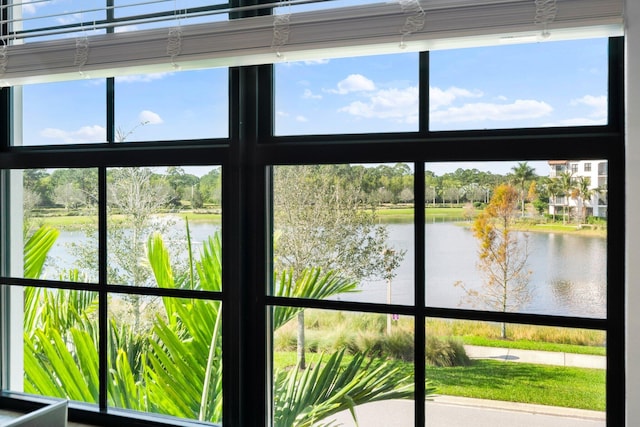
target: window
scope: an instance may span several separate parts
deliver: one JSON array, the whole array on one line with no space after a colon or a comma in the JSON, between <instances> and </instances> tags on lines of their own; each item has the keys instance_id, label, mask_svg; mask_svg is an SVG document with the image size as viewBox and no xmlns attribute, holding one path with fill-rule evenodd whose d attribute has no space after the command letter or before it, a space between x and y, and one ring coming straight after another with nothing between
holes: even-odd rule
<instances>
[{"instance_id":1,"label":"window","mask_svg":"<svg viewBox=\"0 0 640 427\"><path fill-rule=\"evenodd\" d=\"M43 398L70 398L73 417L98 424L269 426L352 422L351 408L364 426L388 425L388 416L402 417L403 425L439 427L455 423L435 395L593 410L606 426L622 425L624 414L624 354L623 223L624 197L623 160L622 77L616 62L624 47L621 38L611 38L367 55L362 51L315 60L180 70L159 74L144 66L136 76L81 79L2 88L2 168L2 267L2 403L15 409ZM590 365L558 366L511 362L533 347L589 361ZM579 176L579 164L598 166L598 189ZM538 74L556 58L555 80L540 88ZM505 283L490 274L496 266L513 274ZM381 401L393 408L376 418L370 408ZM493 257L482 249L494 248L513 257ZM499 300L500 285L509 292L508 301ZM494 395L496 382L508 390ZM324 386L328 378L344 388ZM502 242L495 235L514 237Z\"/></svg>"},{"instance_id":2,"label":"window","mask_svg":"<svg viewBox=\"0 0 640 427\"><path fill-rule=\"evenodd\" d=\"M607 123L606 109L601 107L607 103L607 66L598 59L605 54L607 47L604 38L546 44L506 45L467 49L444 50L433 52L430 59L430 129L436 130L485 129L590 125L602 125ZM540 79L536 77L546 73L550 66L557 72L553 79ZM595 95L582 93L587 86ZM591 54L600 51L600 56ZM587 68L583 68L587 63L592 64Z\"/></svg>"},{"instance_id":3,"label":"window","mask_svg":"<svg viewBox=\"0 0 640 427\"><path fill-rule=\"evenodd\" d=\"M584 162L584 172L591 172L591 164L590 162L586 162L585 164Z\"/></svg>"}]
</instances>

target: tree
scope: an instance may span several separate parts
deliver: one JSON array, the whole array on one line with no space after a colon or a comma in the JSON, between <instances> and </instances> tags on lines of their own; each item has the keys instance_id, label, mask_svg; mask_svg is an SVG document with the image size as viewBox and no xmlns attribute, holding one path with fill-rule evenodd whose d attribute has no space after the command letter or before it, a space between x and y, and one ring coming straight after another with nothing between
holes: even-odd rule
<instances>
[{"instance_id":1,"label":"tree","mask_svg":"<svg viewBox=\"0 0 640 427\"><path fill-rule=\"evenodd\" d=\"M109 344L108 355L107 401L109 406L146 412L153 412L205 422L220 423L222 415L222 362L221 313L219 301L203 299L162 298L160 307L167 315L154 317L153 333L139 335L127 328L119 328L113 320L106 325ZM24 381L26 393L97 403L99 398L98 351L99 335L95 326L95 314L98 309L98 293L87 291L59 291L27 286L25 294L24 345ZM321 359L314 370L276 369L274 373L274 419L277 425L316 426L328 424L319 421L331 415L364 403L392 399L411 399L414 393L411 377L391 362L370 358L359 352L350 355L350 361L343 360L343 350ZM208 291L221 291L221 236L217 233L205 242L199 257L192 253L191 241L187 240L191 275L175 272L167 248L160 234L155 234L147 240L147 255L157 287L173 289L188 281L187 288ZM312 269L303 272L300 283L292 283L289 272L276 273L276 296L306 298L325 298L352 288L356 285L330 272ZM60 233L45 225L26 242L24 250L24 278L39 278L48 253ZM300 307L275 307L274 312L274 330L293 318ZM426 392L430 394L435 390L427 384Z\"/></svg>"},{"instance_id":2,"label":"tree","mask_svg":"<svg viewBox=\"0 0 640 427\"><path fill-rule=\"evenodd\" d=\"M581 208L581 218L582 222L586 222L587 212L587 201L590 201L593 196L597 191L591 188L590 183L590 179L587 177L578 177L575 184L575 190L574 194L579 200L579 204Z\"/></svg>"},{"instance_id":3,"label":"tree","mask_svg":"<svg viewBox=\"0 0 640 427\"><path fill-rule=\"evenodd\" d=\"M535 173L535 169L529 166L527 162L519 162L517 166L512 167L514 181L520 188L521 211L521 215L524 216L525 212L526 188L526 183L532 180L536 177Z\"/></svg>"},{"instance_id":4,"label":"tree","mask_svg":"<svg viewBox=\"0 0 640 427\"><path fill-rule=\"evenodd\" d=\"M307 268L318 267L326 271L337 271L342 276L359 282L368 277L384 277L385 271L385 251L389 248L387 227L378 223L376 212L373 206L366 206L361 195L362 169L355 169L348 165L300 165L276 167L273 174L274 188L274 227L279 235L275 244L274 265L277 270L291 269L294 280ZM298 365L305 369L304 328L304 310L298 313ZM394 256L401 260L405 251L395 250Z\"/></svg>"},{"instance_id":5,"label":"tree","mask_svg":"<svg viewBox=\"0 0 640 427\"><path fill-rule=\"evenodd\" d=\"M479 243L477 268L483 277L484 282L481 290L471 288L460 282L456 282L455 286L461 286L466 294L466 299L474 305L478 303L493 310L504 312L516 310L530 301L531 297L529 282L531 271L526 268L529 254L527 234L520 238L513 229L513 223L517 209L518 194L514 187L507 185L501 185L496 188L488 206L476 219L473 225L473 232ZM502 323L502 338L506 338L506 325Z\"/></svg>"},{"instance_id":6,"label":"tree","mask_svg":"<svg viewBox=\"0 0 640 427\"><path fill-rule=\"evenodd\" d=\"M221 193L221 177L220 168L214 168L206 174L200 178L199 188L203 198L203 203L210 203L216 205L220 205Z\"/></svg>"},{"instance_id":7,"label":"tree","mask_svg":"<svg viewBox=\"0 0 640 427\"><path fill-rule=\"evenodd\" d=\"M70 182L58 186L54 188L53 201L58 204L63 205L66 210L75 209L80 205L82 205L85 201L85 195L80 189L75 186Z\"/></svg>"},{"instance_id":8,"label":"tree","mask_svg":"<svg viewBox=\"0 0 640 427\"><path fill-rule=\"evenodd\" d=\"M399 200L404 203L408 203L413 201L414 200L414 196L413 191L409 188L405 188L400 192L399 196Z\"/></svg>"},{"instance_id":9,"label":"tree","mask_svg":"<svg viewBox=\"0 0 640 427\"><path fill-rule=\"evenodd\" d=\"M571 172L566 171L559 174L557 178L558 182L557 188L560 194L564 195L563 212L563 224L567 223L566 222L567 211L569 206L569 200L575 188L574 183L573 176Z\"/></svg>"},{"instance_id":10,"label":"tree","mask_svg":"<svg viewBox=\"0 0 640 427\"><path fill-rule=\"evenodd\" d=\"M153 180L153 173L149 168L119 168L110 170L109 182L108 203L113 212L120 215L110 215L111 224L108 244L110 256L110 280L116 283L126 283L136 286L149 286L151 274L149 267L142 261L145 253L145 241L153 231L166 231L169 224L162 225L152 223L152 218L161 207L165 206L169 199L170 190L168 185ZM141 297L133 294L130 298L133 305L132 309L135 321L134 325L136 329L140 326L140 319Z\"/></svg>"}]
</instances>

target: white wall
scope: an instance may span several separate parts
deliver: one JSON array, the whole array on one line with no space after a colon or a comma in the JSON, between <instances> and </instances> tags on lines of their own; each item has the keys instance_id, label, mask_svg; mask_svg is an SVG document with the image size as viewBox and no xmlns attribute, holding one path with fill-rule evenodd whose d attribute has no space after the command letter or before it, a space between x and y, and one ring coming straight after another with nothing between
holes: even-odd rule
<instances>
[{"instance_id":1,"label":"white wall","mask_svg":"<svg viewBox=\"0 0 640 427\"><path fill-rule=\"evenodd\" d=\"M626 405L627 411L626 426L631 427L640 426L640 356L640 285L640 219L640 194L637 189L640 179L640 125L640 0L626 0L626 89L627 114L626 173L626 242L627 248L626 255L627 337L626 365L627 375L626 379L627 391Z\"/></svg>"}]
</instances>

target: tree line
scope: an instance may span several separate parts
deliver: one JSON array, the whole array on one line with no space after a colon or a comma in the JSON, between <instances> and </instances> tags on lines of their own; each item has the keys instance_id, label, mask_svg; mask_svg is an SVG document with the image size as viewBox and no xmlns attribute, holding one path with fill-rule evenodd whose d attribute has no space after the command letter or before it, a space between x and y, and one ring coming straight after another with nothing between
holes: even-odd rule
<instances>
[{"instance_id":1,"label":"tree line","mask_svg":"<svg viewBox=\"0 0 640 427\"><path fill-rule=\"evenodd\" d=\"M39 169L28 169L23 172L23 197L26 210L41 208L63 208L68 211L72 211L97 205L98 191L98 170L94 168L80 168L76 169L57 169L53 170ZM176 209L187 208L198 209L208 206L220 206L221 200L221 169L217 166L204 175L198 176L188 173L181 167L168 167L163 173L147 168L130 168L143 171L149 184L161 195L163 207ZM107 171L107 187L114 187L119 185L121 168L112 168Z\"/></svg>"},{"instance_id":2,"label":"tree line","mask_svg":"<svg viewBox=\"0 0 640 427\"><path fill-rule=\"evenodd\" d=\"M475 169L461 168L438 175L429 169L425 171L425 199L427 206L458 206L471 203L479 207L488 203L496 187L501 184L511 184L518 190L521 213L525 215L525 205L531 206L532 213L547 214L550 200L562 200L562 217L566 221L570 211L569 200L573 199L578 207L573 214L576 219L585 220L587 215L586 203L595 193L606 194L606 189L594 189L586 177L574 177L569 171L552 178L547 175L540 175L526 162L520 162L504 175ZM25 211L40 208L63 208L69 212L97 204L98 169L80 169L58 169L51 171L43 169L32 169L23 171ZM310 166L310 174L323 174L338 182L360 182L358 197L360 201L373 206L407 204L414 202L414 172L408 163L396 163L373 166L355 165L320 165ZM162 172L147 170L150 184L162 195L161 206L168 209L195 209L219 207L221 202L221 167L215 167L203 176L192 175L180 167L169 167ZM107 171L108 186L116 186L118 178L118 167Z\"/></svg>"}]
</instances>

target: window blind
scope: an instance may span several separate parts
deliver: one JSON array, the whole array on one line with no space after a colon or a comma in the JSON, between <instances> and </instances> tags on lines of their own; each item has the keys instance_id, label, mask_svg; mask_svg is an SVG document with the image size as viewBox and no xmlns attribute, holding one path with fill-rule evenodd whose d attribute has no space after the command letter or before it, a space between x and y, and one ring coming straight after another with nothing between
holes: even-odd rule
<instances>
[{"instance_id":1,"label":"window blind","mask_svg":"<svg viewBox=\"0 0 640 427\"><path fill-rule=\"evenodd\" d=\"M201 13L221 14L221 20L183 25L169 13L164 14L173 26L153 29L112 31L98 35L86 30L79 32L77 27L69 30L74 36L70 38L29 42L6 34L0 47L0 85L4 86L89 78L111 77L131 74L165 72L202 68L265 64L277 62L448 48L619 35L623 34L623 0L428 0L418 1L400 0L389 2L288 13L296 2L271 3L268 7L288 5L274 8L274 15L237 19L226 19L226 14L233 10L222 4ZM545 7L551 8L548 17L540 16ZM148 13L148 20L159 19L157 15Z\"/></svg>"}]
</instances>

